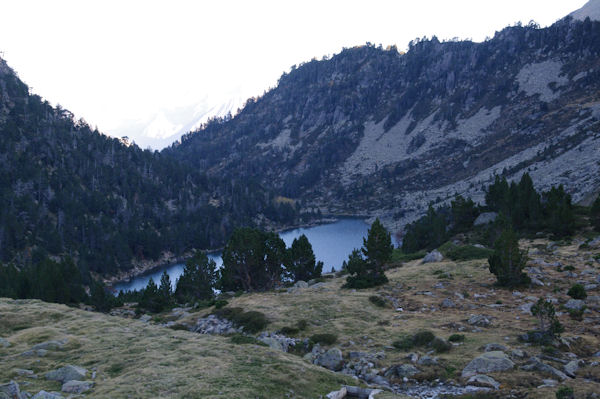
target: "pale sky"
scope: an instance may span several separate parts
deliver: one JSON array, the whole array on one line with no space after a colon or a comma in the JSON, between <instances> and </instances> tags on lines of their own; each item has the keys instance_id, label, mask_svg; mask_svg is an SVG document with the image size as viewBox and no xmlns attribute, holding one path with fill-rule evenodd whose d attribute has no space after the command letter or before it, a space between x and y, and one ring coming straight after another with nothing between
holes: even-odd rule
<instances>
[{"instance_id":1,"label":"pale sky","mask_svg":"<svg viewBox=\"0 0 600 399\"><path fill-rule=\"evenodd\" d=\"M0 0L0 53L3 58L35 92L54 104L59 103L105 133L122 125L125 121L146 118L162 109L193 104L205 98L217 104L233 96L255 96L276 85L277 79L293 65L341 52L342 48L370 43L386 45L396 44L400 50L406 49L409 41L419 37L436 35L439 39L466 38L481 41L506 26L521 21L526 24L532 19L545 27L585 4L587 0L483 0L311 1L208 1L52 0Z\"/></svg>"}]
</instances>

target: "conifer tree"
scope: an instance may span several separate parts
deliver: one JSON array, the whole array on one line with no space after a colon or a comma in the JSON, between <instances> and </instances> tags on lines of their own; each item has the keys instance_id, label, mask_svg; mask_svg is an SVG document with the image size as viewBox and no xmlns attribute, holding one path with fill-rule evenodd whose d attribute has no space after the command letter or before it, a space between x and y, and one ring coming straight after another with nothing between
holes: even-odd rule
<instances>
[{"instance_id":1,"label":"conifer tree","mask_svg":"<svg viewBox=\"0 0 600 399\"><path fill-rule=\"evenodd\" d=\"M386 283L388 280L384 272L384 266L391 258L393 249L390 234L377 218L369 229L367 238L363 240L363 246L361 250L355 249L351 254L345 266L350 275L347 278L346 288L368 288Z\"/></svg>"},{"instance_id":2,"label":"conifer tree","mask_svg":"<svg viewBox=\"0 0 600 399\"><path fill-rule=\"evenodd\" d=\"M177 282L175 293L176 298L181 302L200 300L207 300L214 297L214 290L217 280L216 263L204 253L200 252L196 252L194 256L186 261L183 272Z\"/></svg>"},{"instance_id":3,"label":"conifer tree","mask_svg":"<svg viewBox=\"0 0 600 399\"><path fill-rule=\"evenodd\" d=\"M169 307L172 302L172 287L170 277L166 270L165 270L161 276L160 285L158 290L158 294L162 309Z\"/></svg>"},{"instance_id":4,"label":"conifer tree","mask_svg":"<svg viewBox=\"0 0 600 399\"><path fill-rule=\"evenodd\" d=\"M494 245L494 253L488 258L489 268L490 272L497 276L497 285L505 287L515 287L528 284L530 281L528 276L522 271L526 263L526 257L524 253L520 251L516 234L511 228L503 231L499 238L496 241Z\"/></svg>"},{"instance_id":5,"label":"conifer tree","mask_svg":"<svg viewBox=\"0 0 600 399\"><path fill-rule=\"evenodd\" d=\"M291 278L295 281L304 280L302 281L307 281L311 279L320 277L322 272L323 266L322 262L317 262L311 244L306 236L303 234L294 240L289 250L286 265L286 269Z\"/></svg>"}]
</instances>

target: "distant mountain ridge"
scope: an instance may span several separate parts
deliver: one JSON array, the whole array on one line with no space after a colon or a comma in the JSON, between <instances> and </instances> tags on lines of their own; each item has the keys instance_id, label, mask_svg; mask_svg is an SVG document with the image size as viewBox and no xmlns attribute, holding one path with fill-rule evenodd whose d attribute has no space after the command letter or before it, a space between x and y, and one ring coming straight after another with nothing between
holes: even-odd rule
<instances>
[{"instance_id":1,"label":"distant mountain ridge","mask_svg":"<svg viewBox=\"0 0 600 399\"><path fill-rule=\"evenodd\" d=\"M231 120L212 123L184 137L181 144L172 146L164 153L183 159L215 176L253 176L275 191L321 209L325 213L378 215L398 229L421 213L429 202L442 203L458 193L481 199L481 187L499 173L515 179L527 170L542 190L562 183L577 201L586 201L600 189L600 166L597 160L600 146L600 22L588 19L581 21L568 17L543 30L534 25L508 27L483 44L464 41L439 42L436 38L413 42L406 54L369 45L345 50L331 58L304 64L281 77L277 87L251 102Z\"/></svg>"}]
</instances>

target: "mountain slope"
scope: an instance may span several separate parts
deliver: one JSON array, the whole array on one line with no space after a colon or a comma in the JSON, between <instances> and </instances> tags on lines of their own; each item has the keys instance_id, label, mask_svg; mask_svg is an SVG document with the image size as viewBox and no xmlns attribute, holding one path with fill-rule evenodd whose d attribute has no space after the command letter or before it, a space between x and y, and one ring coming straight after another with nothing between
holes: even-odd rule
<instances>
[{"instance_id":1,"label":"mountain slope","mask_svg":"<svg viewBox=\"0 0 600 399\"><path fill-rule=\"evenodd\" d=\"M288 196L295 197L333 213L368 213L384 217L389 224L401 225L423 211L429 201L443 201L457 192L478 198L483 184L490 181L495 173L506 173L511 179L528 170L542 189L562 182L577 201L586 200L600 188L599 166L595 159L600 148L600 22L566 18L543 30L534 25L508 27L484 43L460 42L440 42L436 39L412 42L407 54L399 54L395 48L386 50L369 45L345 50L330 59L309 62L282 76L277 87L258 99L249 102L243 110L230 121L214 122L200 130L184 136L181 144L173 146L164 152L207 170L209 175L258 177L262 183Z\"/></svg>"},{"instance_id":2,"label":"mountain slope","mask_svg":"<svg viewBox=\"0 0 600 399\"><path fill-rule=\"evenodd\" d=\"M600 0L589 0L583 7L573 12L569 15L575 19L584 21L588 17L592 20L600 20Z\"/></svg>"},{"instance_id":3,"label":"mountain slope","mask_svg":"<svg viewBox=\"0 0 600 399\"><path fill-rule=\"evenodd\" d=\"M92 130L84 121L74 121L71 113L61 108L53 108L38 96L29 94L29 89L0 58L0 240L0 263L14 262L20 265L38 261L45 256L72 256L83 271L89 270L103 274L122 272L143 261L157 261L165 253L180 255L192 249L214 248L222 245L235 226L253 223L267 211L271 219L278 220L278 209L272 203L273 195L250 180L231 178L226 180L207 176L199 170L157 152L143 151L138 146L130 146ZM293 223L294 213L286 211L286 223Z\"/></svg>"}]
</instances>

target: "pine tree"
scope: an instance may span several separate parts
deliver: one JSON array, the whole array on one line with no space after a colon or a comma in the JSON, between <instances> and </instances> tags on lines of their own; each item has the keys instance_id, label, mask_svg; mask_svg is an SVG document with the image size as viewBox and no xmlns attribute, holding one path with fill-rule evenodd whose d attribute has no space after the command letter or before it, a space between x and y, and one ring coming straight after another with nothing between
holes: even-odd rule
<instances>
[{"instance_id":1,"label":"pine tree","mask_svg":"<svg viewBox=\"0 0 600 399\"><path fill-rule=\"evenodd\" d=\"M377 218L373 223L368 231L368 235L366 239L363 238L363 246L362 251L371 265L373 272L377 274L382 274L383 270L384 264L390 261L393 250L390 233L385 228Z\"/></svg>"},{"instance_id":2,"label":"pine tree","mask_svg":"<svg viewBox=\"0 0 600 399\"><path fill-rule=\"evenodd\" d=\"M156 284L151 277L146 287L142 292L140 301L138 305L140 307L154 313L162 311L162 304L160 298L159 290Z\"/></svg>"},{"instance_id":3,"label":"pine tree","mask_svg":"<svg viewBox=\"0 0 600 399\"><path fill-rule=\"evenodd\" d=\"M177 282L175 293L176 298L181 302L212 299L214 296L214 290L217 280L216 263L205 254L201 252L197 252L192 258L188 259L184 267L183 273Z\"/></svg>"},{"instance_id":4,"label":"pine tree","mask_svg":"<svg viewBox=\"0 0 600 399\"><path fill-rule=\"evenodd\" d=\"M289 250L286 265L287 272L294 281L304 280L305 281L320 277L322 272L323 266L323 262L317 262L311 245L307 237L304 234L294 240Z\"/></svg>"},{"instance_id":5,"label":"pine tree","mask_svg":"<svg viewBox=\"0 0 600 399\"><path fill-rule=\"evenodd\" d=\"M367 238L363 240L363 246L361 250L355 249L349 257L346 267L350 275L347 278L346 288L368 288L386 283L388 280L384 272L384 266L391 258L393 248L389 232L383 226L377 218L369 229Z\"/></svg>"},{"instance_id":6,"label":"pine tree","mask_svg":"<svg viewBox=\"0 0 600 399\"><path fill-rule=\"evenodd\" d=\"M572 235L575 230L575 218L573 208L571 201L571 196L566 193L562 185L557 188L553 186L550 191L544 193L546 221L549 229L556 237L563 237Z\"/></svg>"},{"instance_id":7,"label":"pine tree","mask_svg":"<svg viewBox=\"0 0 600 399\"><path fill-rule=\"evenodd\" d=\"M556 317L554 306L550 301L541 298L531 308L532 315L537 316L539 323L539 331L545 336L552 338L559 337L564 330L564 328Z\"/></svg>"},{"instance_id":8,"label":"pine tree","mask_svg":"<svg viewBox=\"0 0 600 399\"><path fill-rule=\"evenodd\" d=\"M497 276L497 285L505 287L514 287L524 285L530 282L529 277L522 271L526 263L526 257L524 253L520 251L516 234L512 229L509 229L502 232L502 233L494 245L494 253L488 258L489 268L490 272Z\"/></svg>"},{"instance_id":9,"label":"pine tree","mask_svg":"<svg viewBox=\"0 0 600 399\"><path fill-rule=\"evenodd\" d=\"M158 294L159 300L163 309L169 307L172 303L173 298L172 297L172 287L170 277L166 270L165 270L161 276L160 285L158 290Z\"/></svg>"}]
</instances>

